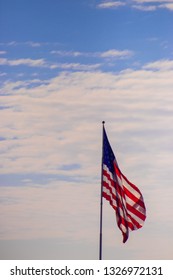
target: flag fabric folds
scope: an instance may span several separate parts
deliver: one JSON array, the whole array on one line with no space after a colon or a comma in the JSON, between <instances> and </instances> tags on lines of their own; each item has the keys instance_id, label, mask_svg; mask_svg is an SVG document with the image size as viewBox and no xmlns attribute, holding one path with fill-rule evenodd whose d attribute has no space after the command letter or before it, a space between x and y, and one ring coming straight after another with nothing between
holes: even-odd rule
<instances>
[{"instance_id":1,"label":"flag fabric folds","mask_svg":"<svg viewBox=\"0 0 173 280\"><path fill-rule=\"evenodd\" d=\"M115 157L106 134L105 129L103 125L103 146L102 179L102 196L108 201L115 211L118 226L122 233L123 237L123 244L127 241L129 234L130 229L131 231L141 228L146 218L146 210L143 198L141 193L139 189L133 184L124 176L119 168Z\"/></svg>"}]
</instances>

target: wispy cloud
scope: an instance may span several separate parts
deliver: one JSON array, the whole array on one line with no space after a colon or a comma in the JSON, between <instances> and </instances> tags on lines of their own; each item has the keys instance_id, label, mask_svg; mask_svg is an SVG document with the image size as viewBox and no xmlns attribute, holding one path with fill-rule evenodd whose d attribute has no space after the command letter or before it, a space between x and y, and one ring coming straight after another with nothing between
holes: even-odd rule
<instances>
[{"instance_id":1,"label":"wispy cloud","mask_svg":"<svg viewBox=\"0 0 173 280\"><path fill-rule=\"evenodd\" d=\"M156 6L152 5L145 6L143 5L133 5L132 7L138 10L143 11L154 11L158 8Z\"/></svg>"},{"instance_id":2,"label":"wispy cloud","mask_svg":"<svg viewBox=\"0 0 173 280\"><path fill-rule=\"evenodd\" d=\"M72 57L87 56L89 55L88 53L84 53L76 51L64 51L58 50L55 50L51 51L51 54L55 54L60 56L64 56L62 57L66 56L69 57L67 56Z\"/></svg>"},{"instance_id":3,"label":"wispy cloud","mask_svg":"<svg viewBox=\"0 0 173 280\"><path fill-rule=\"evenodd\" d=\"M9 42L2 42L1 41L0 46L13 47L24 46L28 46L32 48L35 48L49 46L57 46L62 45L58 42L44 42L28 41L19 42L17 41L11 41Z\"/></svg>"},{"instance_id":4,"label":"wispy cloud","mask_svg":"<svg viewBox=\"0 0 173 280\"><path fill-rule=\"evenodd\" d=\"M155 70L154 69L159 71L162 70L173 70L173 60L159 60L161 61L152 62L154 63L149 63L144 66L144 69L151 69Z\"/></svg>"},{"instance_id":5,"label":"wispy cloud","mask_svg":"<svg viewBox=\"0 0 173 280\"><path fill-rule=\"evenodd\" d=\"M55 69L59 68L60 69L66 70L70 70L91 71L97 69L102 65L100 64L90 64L72 63L57 63L47 62L43 59L36 59L24 58L11 60L4 58L0 58L0 65L6 65L14 67L15 66L20 66L22 65L30 67L37 67Z\"/></svg>"},{"instance_id":6,"label":"wispy cloud","mask_svg":"<svg viewBox=\"0 0 173 280\"><path fill-rule=\"evenodd\" d=\"M4 58L0 58L0 65L16 66L20 66L22 65L30 67L41 67L53 69L58 69L56 68L67 70L71 69L72 70L91 71L91 70L99 68L101 64L90 64L72 63L56 63L46 62L45 59L32 59L28 58L22 59L11 60Z\"/></svg>"},{"instance_id":7,"label":"wispy cloud","mask_svg":"<svg viewBox=\"0 0 173 280\"><path fill-rule=\"evenodd\" d=\"M142 4L141 3L143 4L144 3L172 3L173 1L173 0L132 0L134 2Z\"/></svg>"},{"instance_id":8,"label":"wispy cloud","mask_svg":"<svg viewBox=\"0 0 173 280\"><path fill-rule=\"evenodd\" d=\"M118 7L126 5L124 2L120 1L104 1L97 5L98 8L103 9L107 9L118 8Z\"/></svg>"},{"instance_id":9,"label":"wispy cloud","mask_svg":"<svg viewBox=\"0 0 173 280\"><path fill-rule=\"evenodd\" d=\"M106 0L108 1L103 1L98 4L97 7L97 8L104 9L113 9L118 8L124 6L128 6L133 8L136 9L147 12L148 11L154 11L158 9L167 9L171 11L173 10L173 1L171 0L139 0L121 1L112 1Z\"/></svg>"},{"instance_id":10,"label":"wispy cloud","mask_svg":"<svg viewBox=\"0 0 173 280\"><path fill-rule=\"evenodd\" d=\"M143 11L153 11L157 9L161 9L164 8L169 10L173 10L173 0L134 0L132 1L138 5L132 5L132 7Z\"/></svg>"},{"instance_id":11,"label":"wispy cloud","mask_svg":"<svg viewBox=\"0 0 173 280\"><path fill-rule=\"evenodd\" d=\"M125 50L119 51L121 50L111 49L113 50L109 50L105 52L98 54L101 56L99 57L106 58L124 58L131 57L133 54L133 52L129 50Z\"/></svg>"},{"instance_id":12,"label":"wispy cloud","mask_svg":"<svg viewBox=\"0 0 173 280\"><path fill-rule=\"evenodd\" d=\"M89 64L73 63L61 63L57 64L53 64L49 67L52 69L61 68L59 69L67 70L71 69L72 70L89 71L91 71L97 69L102 65L100 64Z\"/></svg>"},{"instance_id":13,"label":"wispy cloud","mask_svg":"<svg viewBox=\"0 0 173 280\"><path fill-rule=\"evenodd\" d=\"M36 67L53 69L57 69L57 68L66 70L70 69L73 70L90 71L96 69L98 69L101 65L101 61L98 63L88 64L84 64L76 62L64 63L55 63L51 61L48 61L43 58L37 59L26 58L14 59L10 59L2 57L0 59L0 65L5 65L14 67L15 66L21 66ZM84 52L62 51L56 50L58 51L51 51L51 54L57 55L62 57L66 57L77 58L80 56L93 58L102 59L108 59L127 59L133 55L133 52L129 50L120 50L113 49L103 52L89 52L91 53Z\"/></svg>"},{"instance_id":14,"label":"wispy cloud","mask_svg":"<svg viewBox=\"0 0 173 280\"><path fill-rule=\"evenodd\" d=\"M0 72L0 76L2 77L7 75L8 74L4 72Z\"/></svg>"},{"instance_id":15,"label":"wispy cloud","mask_svg":"<svg viewBox=\"0 0 173 280\"><path fill-rule=\"evenodd\" d=\"M166 3L159 6L161 8L165 8L169 10L173 11L173 3Z\"/></svg>"},{"instance_id":16,"label":"wispy cloud","mask_svg":"<svg viewBox=\"0 0 173 280\"><path fill-rule=\"evenodd\" d=\"M42 43L29 41L30 42L26 42L26 44L31 45L29 46L36 48L34 47L38 47L42 46Z\"/></svg>"},{"instance_id":17,"label":"wispy cloud","mask_svg":"<svg viewBox=\"0 0 173 280\"><path fill-rule=\"evenodd\" d=\"M46 64L44 59L34 59L28 58L18 59L10 60L6 58L0 58L0 65L5 65L14 66L25 65L31 67L42 67L46 65Z\"/></svg>"},{"instance_id":18,"label":"wispy cloud","mask_svg":"<svg viewBox=\"0 0 173 280\"><path fill-rule=\"evenodd\" d=\"M50 52L53 54L55 54L63 57L67 56L72 57L77 57L81 56L86 57L105 58L128 58L132 56L133 54L133 52L129 50L123 50L111 49L104 52L82 52L64 51L56 50Z\"/></svg>"},{"instance_id":19,"label":"wispy cloud","mask_svg":"<svg viewBox=\"0 0 173 280\"><path fill-rule=\"evenodd\" d=\"M6 51L0 51L0 55L3 55L7 53Z\"/></svg>"}]
</instances>

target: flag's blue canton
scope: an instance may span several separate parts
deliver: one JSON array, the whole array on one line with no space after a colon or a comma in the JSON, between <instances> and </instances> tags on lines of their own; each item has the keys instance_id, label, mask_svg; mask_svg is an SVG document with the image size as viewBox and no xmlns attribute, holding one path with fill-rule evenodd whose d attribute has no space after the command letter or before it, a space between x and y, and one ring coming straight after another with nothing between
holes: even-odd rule
<instances>
[{"instance_id":1,"label":"flag's blue canton","mask_svg":"<svg viewBox=\"0 0 173 280\"><path fill-rule=\"evenodd\" d=\"M114 168L113 163L115 159L115 158L114 154L110 145L106 134L105 129L103 129L103 162L109 169L111 173L114 173Z\"/></svg>"}]
</instances>

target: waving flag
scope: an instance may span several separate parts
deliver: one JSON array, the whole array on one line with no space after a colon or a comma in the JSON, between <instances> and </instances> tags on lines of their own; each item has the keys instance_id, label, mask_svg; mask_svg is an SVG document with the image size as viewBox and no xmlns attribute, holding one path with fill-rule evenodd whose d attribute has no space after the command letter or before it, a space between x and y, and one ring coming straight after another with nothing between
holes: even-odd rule
<instances>
[{"instance_id":1,"label":"waving flag","mask_svg":"<svg viewBox=\"0 0 173 280\"><path fill-rule=\"evenodd\" d=\"M122 232L123 238L123 244L127 241L129 234L129 230L135 230L141 228L146 218L146 211L144 201L140 190L125 177L120 170L113 152L108 140L105 129L103 126L103 149L102 184L103 184L102 189L102 196L108 201L115 211L116 215L117 223L119 228Z\"/></svg>"}]
</instances>

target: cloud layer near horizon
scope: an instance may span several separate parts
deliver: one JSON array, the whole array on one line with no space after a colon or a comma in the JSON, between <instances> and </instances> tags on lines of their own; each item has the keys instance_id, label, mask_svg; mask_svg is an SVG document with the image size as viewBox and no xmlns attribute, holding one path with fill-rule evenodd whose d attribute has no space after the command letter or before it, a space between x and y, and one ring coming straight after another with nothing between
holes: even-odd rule
<instances>
[{"instance_id":1,"label":"cloud layer near horizon","mask_svg":"<svg viewBox=\"0 0 173 280\"><path fill-rule=\"evenodd\" d=\"M55 236L74 239L79 236L84 240L90 236L90 240L96 237L98 222L96 216L93 221L93 230L87 231L85 225L92 222L90 218L84 225L82 217L97 215L99 198L101 147L101 121L105 120L109 138L118 160L120 167L127 177L139 186L144 195L149 215L146 228L149 232L153 232L152 222L158 225L163 218L166 228L171 227L171 218L160 210L160 200L167 213L172 213L171 202L172 159L171 155L173 138L171 126L173 121L172 106L173 71L172 62L167 60L148 63L138 70L128 69L118 73L90 72L64 72L53 78L41 81L37 80L19 81L14 82L6 81L1 91L1 156L1 174L26 174L26 178L23 183L23 187L1 187L1 195L5 202L1 204L1 210L6 218L1 220L3 228L0 233L0 239L26 239L39 236L43 238L54 238ZM36 174L48 174L50 181L44 184L37 184L27 179L31 173ZM113 225L107 223L106 238L109 240ZM72 214L74 222L69 225L65 216ZM167 190L167 196L164 195L163 184ZM59 180L50 177L54 175L59 176ZM44 205L51 210L45 212ZM90 211L87 205L90 200ZM117 237L121 239L120 232ZM59 210L58 217L56 206ZM77 214L80 208L80 215Z\"/></svg>"}]
</instances>

